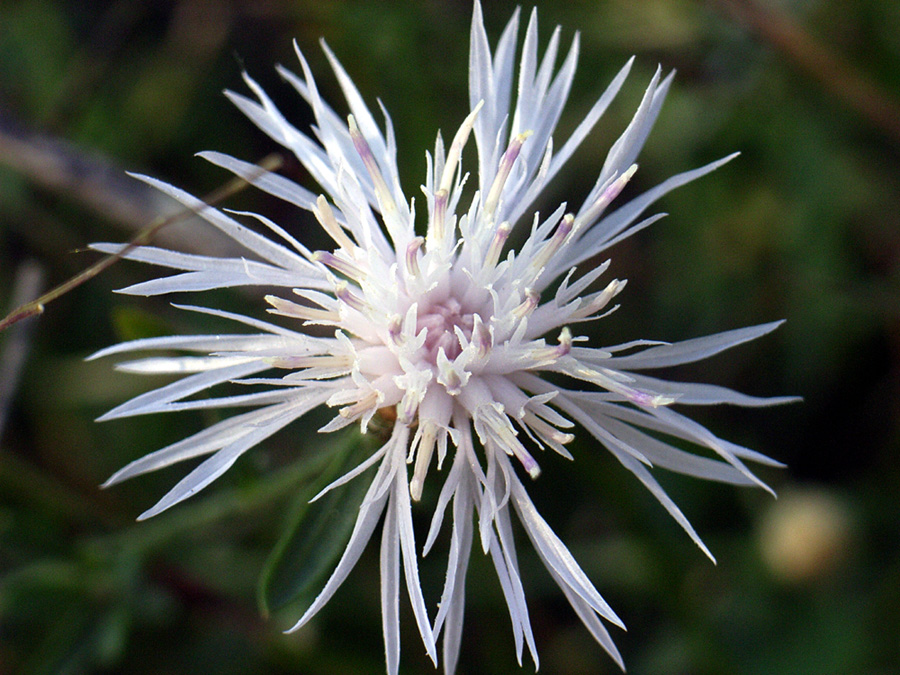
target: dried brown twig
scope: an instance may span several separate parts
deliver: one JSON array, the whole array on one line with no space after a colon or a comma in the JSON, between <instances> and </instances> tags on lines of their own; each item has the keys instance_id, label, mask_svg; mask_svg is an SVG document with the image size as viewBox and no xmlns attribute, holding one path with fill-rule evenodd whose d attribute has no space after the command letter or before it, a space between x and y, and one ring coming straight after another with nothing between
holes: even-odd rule
<instances>
[{"instance_id":1,"label":"dried brown twig","mask_svg":"<svg viewBox=\"0 0 900 675\"><path fill-rule=\"evenodd\" d=\"M100 261L34 300L18 307L0 321L0 331L26 318L42 314L45 305L75 288L104 271L137 247L149 244L161 229L194 214L194 210L186 208L171 216L156 219L143 229L118 253L105 256ZM240 191L253 181L253 177L249 177L249 181L242 178L236 177L202 199L205 204L213 205ZM281 166L282 159L276 155L269 155L258 164L260 176Z\"/></svg>"}]
</instances>

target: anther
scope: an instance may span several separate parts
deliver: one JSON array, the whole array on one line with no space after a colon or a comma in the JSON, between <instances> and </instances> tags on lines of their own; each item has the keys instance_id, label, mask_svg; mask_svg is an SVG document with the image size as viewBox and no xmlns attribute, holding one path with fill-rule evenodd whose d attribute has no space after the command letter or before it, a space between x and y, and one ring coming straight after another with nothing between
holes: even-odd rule
<instances>
[{"instance_id":1,"label":"anther","mask_svg":"<svg viewBox=\"0 0 900 675\"><path fill-rule=\"evenodd\" d=\"M337 221L332 208L324 196L325 195L321 195L317 198L316 207L313 211L318 221L326 232L335 242L340 247L347 250L348 252L353 250L355 246Z\"/></svg>"},{"instance_id":2,"label":"anther","mask_svg":"<svg viewBox=\"0 0 900 675\"><path fill-rule=\"evenodd\" d=\"M484 204L484 213L489 221L498 204L503 189L507 181L512 168L526 139L534 133L531 130L518 134L512 141L501 159L496 176Z\"/></svg>"},{"instance_id":3,"label":"anther","mask_svg":"<svg viewBox=\"0 0 900 675\"><path fill-rule=\"evenodd\" d=\"M505 221L498 226L485 257L485 268L492 268L496 266L506 241L512 229L509 221Z\"/></svg>"},{"instance_id":4,"label":"anther","mask_svg":"<svg viewBox=\"0 0 900 675\"><path fill-rule=\"evenodd\" d=\"M351 292L347 283L348 282L341 281L336 284L335 289L335 296L340 300L350 307L358 311L364 311L368 306L358 297Z\"/></svg>"},{"instance_id":5,"label":"anther","mask_svg":"<svg viewBox=\"0 0 900 675\"><path fill-rule=\"evenodd\" d=\"M406 266L407 270L411 276L417 278L421 277L420 270L418 264L418 252L424 243L424 239L421 237L414 237L407 246L406 253Z\"/></svg>"}]
</instances>

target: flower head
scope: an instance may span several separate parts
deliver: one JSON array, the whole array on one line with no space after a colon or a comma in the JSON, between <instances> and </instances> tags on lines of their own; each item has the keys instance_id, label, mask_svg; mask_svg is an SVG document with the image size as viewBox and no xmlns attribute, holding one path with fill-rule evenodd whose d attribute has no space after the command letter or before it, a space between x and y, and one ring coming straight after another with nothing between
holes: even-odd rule
<instances>
[{"instance_id":1,"label":"flower head","mask_svg":"<svg viewBox=\"0 0 900 675\"><path fill-rule=\"evenodd\" d=\"M279 72L311 106L317 122L311 135L292 127L252 78L244 77L256 100L229 91L228 97L262 130L292 152L316 180L323 195L228 156L209 151L203 157L312 214L334 242L331 250L311 251L284 229L259 214L222 212L165 183L141 177L199 214L246 249L246 258L215 258L141 246L125 256L180 272L123 289L133 295L154 295L240 286L281 287L285 291L265 296L272 321L197 306L184 308L245 324L251 332L142 339L107 348L95 356L156 349L179 350L193 355L146 358L119 366L137 373L174 373L184 377L114 408L102 420L185 409L243 407L250 409L136 461L112 476L110 484L187 459L209 455L141 518L149 518L191 496L220 476L246 451L312 409L325 404L336 413L322 433L358 423L364 434L379 410L392 409L394 421L389 440L362 464L325 489L334 489L377 465L347 547L330 580L294 628L299 628L318 612L348 575L385 512L381 542L382 606L388 672L398 671L400 568L425 647L435 664L442 631L444 670L453 673L461 641L467 566L474 538L494 564L509 610L519 662L525 645L538 662L512 534L514 512L546 567L588 629L617 662L622 662L603 622L623 625L533 505L520 474L540 474L539 451L548 449L572 460L566 447L579 426L599 441L652 492L708 556L712 555L648 470L653 466L736 485L762 485L744 461L778 464L759 454L723 440L671 407L725 403L753 406L784 402L786 398L759 399L711 385L665 382L642 371L700 360L775 329L771 323L674 344L641 340L599 349L579 333L583 323L607 315L626 282L615 279L599 282L609 264L587 264L612 245L660 218L642 215L662 195L727 163L730 157L674 177L611 211L610 206L636 171L635 160L661 108L672 77L653 76L632 121L611 148L592 190L578 209L563 204L547 215L532 211L536 199L593 127L625 81L631 62L621 70L566 141L556 145L552 136L573 80L578 50L577 35L557 71L558 29L542 57L538 54L536 13L532 13L517 59L518 12L512 17L492 54L476 1L471 33L469 113L447 146L439 135L422 186L427 226L417 234L415 204L401 189L393 128L386 112L382 129L332 52L324 48L351 111L346 119L322 101L306 61L297 50L303 77L280 67ZM442 483L422 555L432 547L451 511L447 576L437 614L431 619L419 582L412 509L429 480ZM234 394L194 400L192 395L230 382L263 386ZM472 178L463 168L462 155L473 139L477 150L477 170ZM688 453L667 442L666 437L710 449L718 459ZM507 243L516 229L523 231L517 249ZM97 244L99 251L120 252L119 245ZM254 220L269 236L239 223Z\"/></svg>"}]
</instances>

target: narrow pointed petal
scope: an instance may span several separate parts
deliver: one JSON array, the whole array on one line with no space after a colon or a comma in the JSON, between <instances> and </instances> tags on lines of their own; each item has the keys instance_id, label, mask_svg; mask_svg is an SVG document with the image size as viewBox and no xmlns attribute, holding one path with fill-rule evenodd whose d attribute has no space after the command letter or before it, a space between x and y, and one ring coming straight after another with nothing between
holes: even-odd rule
<instances>
[{"instance_id":1,"label":"narrow pointed petal","mask_svg":"<svg viewBox=\"0 0 900 675\"><path fill-rule=\"evenodd\" d=\"M756 339L778 328L784 321L776 321L684 341L650 348L629 356L614 357L607 362L611 367L633 370L669 367L689 363L708 358L733 347Z\"/></svg>"},{"instance_id":2,"label":"narrow pointed petal","mask_svg":"<svg viewBox=\"0 0 900 675\"><path fill-rule=\"evenodd\" d=\"M396 675L399 669L400 657L400 631L399 608L400 588L399 584L400 562L400 544L395 501L390 500L388 506L382 533L381 554L380 561L381 585L382 623L384 637L387 671L389 675Z\"/></svg>"}]
</instances>

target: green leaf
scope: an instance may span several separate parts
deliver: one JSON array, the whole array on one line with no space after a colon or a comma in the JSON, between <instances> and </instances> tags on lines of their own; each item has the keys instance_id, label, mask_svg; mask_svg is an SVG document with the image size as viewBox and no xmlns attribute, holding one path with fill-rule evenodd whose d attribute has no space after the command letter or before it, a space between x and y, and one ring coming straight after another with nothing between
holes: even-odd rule
<instances>
[{"instance_id":1,"label":"green leaf","mask_svg":"<svg viewBox=\"0 0 900 675\"><path fill-rule=\"evenodd\" d=\"M351 470L367 457L372 450L370 440L355 433L336 450L329 449L335 458L322 473L319 479L298 494L290 510L282 535L265 564L258 586L258 601L262 614L267 614L288 604L317 592L331 572L349 540L361 504L369 484L364 473L345 485L331 491L313 504L308 501L332 481Z\"/></svg>"}]
</instances>

